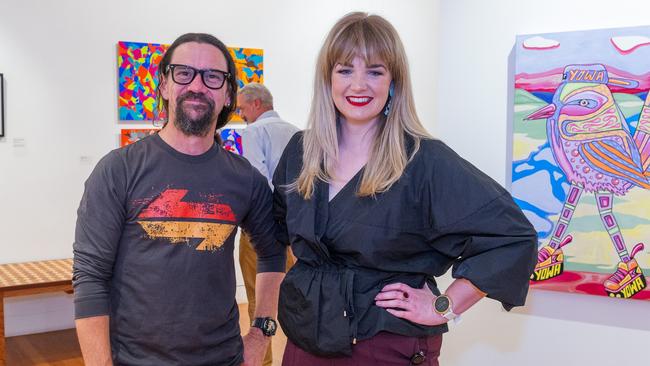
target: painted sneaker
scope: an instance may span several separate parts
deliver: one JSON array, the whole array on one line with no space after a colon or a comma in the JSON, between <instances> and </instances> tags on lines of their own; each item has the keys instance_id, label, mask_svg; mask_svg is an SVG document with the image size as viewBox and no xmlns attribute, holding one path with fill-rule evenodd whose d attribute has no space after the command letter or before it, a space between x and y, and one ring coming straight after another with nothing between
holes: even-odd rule
<instances>
[{"instance_id":1,"label":"painted sneaker","mask_svg":"<svg viewBox=\"0 0 650 366\"><path fill-rule=\"evenodd\" d=\"M629 298L644 289L648 285L642 271L634 257L639 251L643 250L644 246L644 243L639 243L633 248L629 261L622 261L618 263L616 271L603 283L605 290L610 297Z\"/></svg>"},{"instance_id":2,"label":"painted sneaker","mask_svg":"<svg viewBox=\"0 0 650 366\"><path fill-rule=\"evenodd\" d=\"M540 249L538 253L538 259L533 273L531 276L531 280L536 281L541 281L550 279L559 275L563 272L564 260L564 255L562 249L562 247L566 245L572 241L572 236L568 234L556 249L550 245L545 246Z\"/></svg>"}]
</instances>

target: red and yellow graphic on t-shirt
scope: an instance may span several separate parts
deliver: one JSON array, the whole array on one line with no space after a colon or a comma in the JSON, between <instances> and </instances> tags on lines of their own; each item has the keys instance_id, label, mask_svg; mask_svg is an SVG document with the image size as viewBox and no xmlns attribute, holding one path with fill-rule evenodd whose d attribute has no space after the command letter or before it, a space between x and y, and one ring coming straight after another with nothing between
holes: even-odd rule
<instances>
[{"instance_id":1,"label":"red and yellow graphic on t-shirt","mask_svg":"<svg viewBox=\"0 0 650 366\"><path fill-rule=\"evenodd\" d=\"M166 189L141 212L138 218L143 220L138 222L150 238L167 238L172 244L187 243L193 238L204 239L197 245L196 250L215 250L220 248L235 228L235 216L230 206L226 204L213 202L185 202L181 201L189 191L184 189ZM232 222L234 224L203 221L188 221L197 219ZM181 220L168 220L170 219L183 219Z\"/></svg>"}]
</instances>

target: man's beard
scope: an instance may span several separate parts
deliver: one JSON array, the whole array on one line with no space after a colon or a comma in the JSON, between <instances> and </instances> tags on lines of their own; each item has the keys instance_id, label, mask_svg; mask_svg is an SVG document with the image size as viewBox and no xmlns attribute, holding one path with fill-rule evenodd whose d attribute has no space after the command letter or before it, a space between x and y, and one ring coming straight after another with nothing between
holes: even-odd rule
<instances>
[{"instance_id":1,"label":"man's beard","mask_svg":"<svg viewBox=\"0 0 650 366\"><path fill-rule=\"evenodd\" d=\"M176 127L184 134L187 136L194 136L205 137L210 131L211 125L215 118L214 108L215 102L202 94L191 92L187 92L177 98L175 118L173 122ZM205 110L195 118L192 118L185 110L182 104L188 99L197 100L205 104L205 106L192 106L188 108L200 108Z\"/></svg>"}]
</instances>

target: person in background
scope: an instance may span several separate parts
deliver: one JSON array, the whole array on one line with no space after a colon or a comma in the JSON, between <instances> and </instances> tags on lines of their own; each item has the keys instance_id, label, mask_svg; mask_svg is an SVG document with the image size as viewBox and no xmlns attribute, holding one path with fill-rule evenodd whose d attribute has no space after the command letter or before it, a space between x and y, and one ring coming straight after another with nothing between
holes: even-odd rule
<instances>
[{"instance_id":1,"label":"person in background","mask_svg":"<svg viewBox=\"0 0 650 366\"><path fill-rule=\"evenodd\" d=\"M78 213L75 237L73 277L76 326L85 365L242 365L261 365L264 353L274 332L278 289L285 267L285 246L272 238L276 228L272 213L272 194L266 179L243 158L227 152L215 142L215 130L225 125L236 106L237 85L235 65L225 45L214 36L200 33L188 33L176 39L159 62L158 98L169 119L160 132L108 154L99 162L86 182ZM257 324L243 339L240 334L235 289L234 240L237 225L245 228L252 238L258 257L257 291L260 302L256 309Z\"/></svg>"},{"instance_id":2,"label":"person in background","mask_svg":"<svg viewBox=\"0 0 650 366\"><path fill-rule=\"evenodd\" d=\"M443 333L448 331L447 322L456 318L485 296L500 301L507 310L524 304L530 276L535 265L537 242L536 232L506 190L425 130L416 114L405 50L394 27L381 16L353 12L339 20L331 30L318 56L311 110L307 130L292 137L274 174L274 215L282 227L277 238L290 244L297 261L281 283L278 318L288 339L282 365L438 365ZM454 280L448 288L439 290L434 279L451 269Z\"/></svg>"},{"instance_id":3,"label":"person in background","mask_svg":"<svg viewBox=\"0 0 650 366\"><path fill-rule=\"evenodd\" d=\"M293 125L283 120L273 108L273 96L264 85L255 82L244 85L238 93L237 102L240 115L248 125L241 133L243 150L243 156L267 178L270 187L272 188L272 177L281 155L289 140L299 129ZM257 262L257 256L251 243L250 235L242 229L240 237L239 259L248 300L248 312L252 320L255 309L256 303L255 292L255 282ZM264 360L264 366L270 366L272 362L272 348L269 344ZM292 257L289 251L287 265L288 269L292 264Z\"/></svg>"}]
</instances>

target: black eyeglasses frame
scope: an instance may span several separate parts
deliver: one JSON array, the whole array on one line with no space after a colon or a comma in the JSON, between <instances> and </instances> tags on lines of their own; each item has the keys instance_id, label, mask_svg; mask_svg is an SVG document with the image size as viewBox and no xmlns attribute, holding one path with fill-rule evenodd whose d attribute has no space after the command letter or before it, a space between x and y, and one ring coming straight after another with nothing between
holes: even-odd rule
<instances>
[{"instance_id":1,"label":"black eyeglasses frame","mask_svg":"<svg viewBox=\"0 0 650 366\"><path fill-rule=\"evenodd\" d=\"M180 64L169 64L166 68L165 73L171 73L171 77L173 81L177 84L182 85L190 85L199 73L201 75L201 79L204 85L208 88L214 90L218 90L222 88L226 83L226 81L230 79L232 75L231 73L222 70L216 69L198 69L188 65ZM183 67L192 70L194 73L192 77L189 81L184 83L177 81L174 75L174 67ZM222 84L218 87L212 87L207 84L205 78L205 72L214 72L223 73L224 77Z\"/></svg>"}]
</instances>

